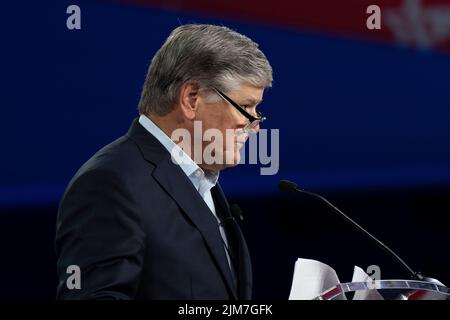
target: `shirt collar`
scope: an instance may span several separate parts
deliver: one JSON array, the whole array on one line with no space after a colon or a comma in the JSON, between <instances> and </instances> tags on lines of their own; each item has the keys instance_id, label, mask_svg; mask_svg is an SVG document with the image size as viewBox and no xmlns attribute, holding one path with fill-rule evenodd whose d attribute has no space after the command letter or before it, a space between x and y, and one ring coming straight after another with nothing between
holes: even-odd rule
<instances>
[{"instance_id":1,"label":"shirt collar","mask_svg":"<svg viewBox=\"0 0 450 320\"><path fill-rule=\"evenodd\" d=\"M216 185L219 177L219 171L209 172L205 173L179 146L175 143L151 120L146 115L141 115L139 119L139 123L162 144L171 155L176 152L179 157L172 157L172 159L182 170L191 181L197 190L202 194Z\"/></svg>"}]
</instances>

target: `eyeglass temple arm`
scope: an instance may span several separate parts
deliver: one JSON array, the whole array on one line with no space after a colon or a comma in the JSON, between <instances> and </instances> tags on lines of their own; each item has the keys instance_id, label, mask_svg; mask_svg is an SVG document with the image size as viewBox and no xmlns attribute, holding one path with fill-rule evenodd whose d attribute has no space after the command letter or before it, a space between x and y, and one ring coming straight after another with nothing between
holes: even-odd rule
<instances>
[{"instance_id":1,"label":"eyeglass temple arm","mask_svg":"<svg viewBox=\"0 0 450 320\"><path fill-rule=\"evenodd\" d=\"M256 118L239 105L234 102L221 91L219 89L215 88L214 88L222 97L236 108L242 114L252 122L257 121L255 120L260 120L261 122L265 120L265 117ZM259 116L259 112L257 110L257 112Z\"/></svg>"}]
</instances>

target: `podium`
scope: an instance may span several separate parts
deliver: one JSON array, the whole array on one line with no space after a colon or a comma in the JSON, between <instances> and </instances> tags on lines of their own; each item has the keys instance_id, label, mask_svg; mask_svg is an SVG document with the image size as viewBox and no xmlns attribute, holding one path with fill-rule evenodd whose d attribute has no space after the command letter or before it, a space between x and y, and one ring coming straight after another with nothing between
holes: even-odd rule
<instances>
[{"instance_id":1,"label":"podium","mask_svg":"<svg viewBox=\"0 0 450 320\"><path fill-rule=\"evenodd\" d=\"M376 290L385 300L450 300L450 288L443 286L440 282L409 280L372 280L374 281L341 283L323 292L313 300L341 300L345 295L363 291L370 297L370 291Z\"/></svg>"}]
</instances>

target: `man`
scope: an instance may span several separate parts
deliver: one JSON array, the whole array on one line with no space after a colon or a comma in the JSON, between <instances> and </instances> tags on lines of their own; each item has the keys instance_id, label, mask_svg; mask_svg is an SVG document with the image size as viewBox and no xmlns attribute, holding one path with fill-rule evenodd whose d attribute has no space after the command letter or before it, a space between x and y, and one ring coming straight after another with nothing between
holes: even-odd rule
<instances>
[{"instance_id":1,"label":"man","mask_svg":"<svg viewBox=\"0 0 450 320\"><path fill-rule=\"evenodd\" d=\"M183 25L174 30L154 57L149 67L139 104L140 117L133 122L127 134L100 150L80 168L69 184L61 201L58 213L56 238L57 266L59 281L57 297L69 299L250 299L252 286L251 264L247 246L218 182L219 172L225 168L237 165L240 160L239 151L251 130L257 131L264 118L256 109L265 88L272 85L272 68L256 44L248 38L225 27L209 25ZM207 139L187 139L199 133L216 133ZM77 279L72 270L79 272Z\"/></svg>"}]
</instances>

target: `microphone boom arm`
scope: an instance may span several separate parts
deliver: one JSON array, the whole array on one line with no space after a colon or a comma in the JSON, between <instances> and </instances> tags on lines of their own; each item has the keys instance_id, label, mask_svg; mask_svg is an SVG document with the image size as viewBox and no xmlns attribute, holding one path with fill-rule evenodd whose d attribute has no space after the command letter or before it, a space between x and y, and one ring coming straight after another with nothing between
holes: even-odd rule
<instances>
[{"instance_id":1,"label":"microphone boom arm","mask_svg":"<svg viewBox=\"0 0 450 320\"><path fill-rule=\"evenodd\" d=\"M318 194L299 188L297 184L293 182L286 180L281 180L279 183L279 188L283 191L295 191L303 193L311 196L317 198L325 203L342 217L358 229L362 233L367 236L380 247L390 255L402 265L407 271L411 275L412 279L422 281L426 278L419 272L414 272L398 255L382 242L349 217L343 212L335 206L329 202L326 198Z\"/></svg>"}]
</instances>

